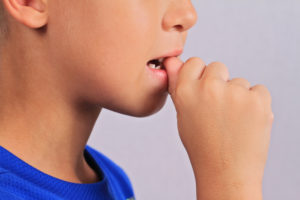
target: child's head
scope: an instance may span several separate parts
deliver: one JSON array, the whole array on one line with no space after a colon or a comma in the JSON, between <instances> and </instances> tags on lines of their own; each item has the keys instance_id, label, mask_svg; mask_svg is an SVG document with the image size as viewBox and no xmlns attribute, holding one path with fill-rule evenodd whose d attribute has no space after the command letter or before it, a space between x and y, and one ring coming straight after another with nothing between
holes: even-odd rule
<instances>
[{"instance_id":1,"label":"child's head","mask_svg":"<svg viewBox=\"0 0 300 200\"><path fill-rule=\"evenodd\" d=\"M171 51L183 49L188 30L196 23L197 13L189 0L62 0L0 0L4 7L4 17L0 17L2 29L6 23L8 28L1 38L1 53L7 57L8 52L13 53L14 59L24 61L17 69L24 73L25 65L35 72L31 75L40 76L42 80L47 80L46 84L52 84L56 91L76 101L91 103L118 112L134 116L146 116L156 112L164 105L167 95L167 80L154 76L146 66L148 61L161 56Z\"/></svg>"}]
</instances>

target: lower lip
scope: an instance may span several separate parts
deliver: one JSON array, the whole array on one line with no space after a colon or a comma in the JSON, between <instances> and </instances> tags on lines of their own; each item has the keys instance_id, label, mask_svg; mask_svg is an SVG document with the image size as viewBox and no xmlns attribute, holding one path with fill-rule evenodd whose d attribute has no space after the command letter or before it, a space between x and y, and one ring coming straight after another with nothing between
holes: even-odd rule
<instances>
[{"instance_id":1,"label":"lower lip","mask_svg":"<svg viewBox=\"0 0 300 200\"><path fill-rule=\"evenodd\" d=\"M146 67L150 73L150 74L153 78L158 80L159 81L161 85L166 86L167 86L168 82L168 78L167 73L165 69L156 69L148 67L148 65L146 65Z\"/></svg>"}]
</instances>

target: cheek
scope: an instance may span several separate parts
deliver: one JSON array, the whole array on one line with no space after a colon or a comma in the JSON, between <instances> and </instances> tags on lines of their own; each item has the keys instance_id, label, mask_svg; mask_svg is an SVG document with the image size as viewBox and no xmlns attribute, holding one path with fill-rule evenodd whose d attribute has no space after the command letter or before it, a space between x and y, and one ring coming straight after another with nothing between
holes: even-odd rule
<instances>
[{"instance_id":1,"label":"cheek","mask_svg":"<svg viewBox=\"0 0 300 200\"><path fill-rule=\"evenodd\" d=\"M129 107L138 103L151 102L149 96L154 94L153 90L149 84L145 71L146 62L157 52L156 40L158 28L157 20L141 10L124 10L119 12L110 4L105 6L107 9L99 11L94 7L87 7L83 10L79 9L70 9L69 13L66 13L61 16L57 15L54 20L58 21L50 30L49 34L51 42L50 55L55 55L54 59L62 69L64 75L63 79L68 78L70 83L68 90L73 90L75 94L80 94L91 101L98 103L114 105L116 109L121 108ZM152 104L148 106L148 113L156 107ZM144 106L140 108L140 113ZM157 100L161 97L156 96Z\"/></svg>"},{"instance_id":2,"label":"cheek","mask_svg":"<svg viewBox=\"0 0 300 200\"><path fill-rule=\"evenodd\" d=\"M115 85L119 84L125 86L124 84L136 83L141 77L144 72L144 68L146 63L151 56L153 56L153 47L156 34L154 28L151 28L153 25L150 17L145 17L143 13L139 17L135 16L129 16L125 13L119 13L117 17L113 12L109 12L105 11L101 12L97 11L94 15L89 15L89 23L78 20L76 26L78 31L74 32L71 37L72 48L76 49L76 53L80 55L80 60L81 64L88 63L89 67L84 69L89 71L94 74L98 71L99 81L105 79L109 82L113 82Z\"/></svg>"},{"instance_id":3,"label":"cheek","mask_svg":"<svg viewBox=\"0 0 300 200\"><path fill-rule=\"evenodd\" d=\"M129 1L125 3L121 0L114 1L94 1L87 4L82 1L77 1L68 6L71 8L64 12L65 5L60 6L61 10L58 10L56 15L52 16L51 21L57 22L53 26L50 34L55 37L54 45L58 45L56 49L64 58L71 58L75 66L78 61L77 65L82 66L86 63L94 70L103 67L101 70L106 75L112 75L110 71L121 71L131 73L138 70L135 66L136 64L141 65L139 58L144 63L153 55L157 29L155 21L158 21L152 15L152 11L148 9L145 3L134 1Z\"/></svg>"}]
</instances>

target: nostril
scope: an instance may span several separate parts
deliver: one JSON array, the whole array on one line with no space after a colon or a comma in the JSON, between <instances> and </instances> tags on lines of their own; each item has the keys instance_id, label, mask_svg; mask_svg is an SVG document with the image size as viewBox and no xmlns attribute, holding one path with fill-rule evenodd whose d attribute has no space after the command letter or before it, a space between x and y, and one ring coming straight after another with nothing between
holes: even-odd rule
<instances>
[{"instance_id":1,"label":"nostril","mask_svg":"<svg viewBox=\"0 0 300 200\"><path fill-rule=\"evenodd\" d=\"M174 29L181 31L183 28L183 26L179 24L177 25L176 26L175 24Z\"/></svg>"}]
</instances>

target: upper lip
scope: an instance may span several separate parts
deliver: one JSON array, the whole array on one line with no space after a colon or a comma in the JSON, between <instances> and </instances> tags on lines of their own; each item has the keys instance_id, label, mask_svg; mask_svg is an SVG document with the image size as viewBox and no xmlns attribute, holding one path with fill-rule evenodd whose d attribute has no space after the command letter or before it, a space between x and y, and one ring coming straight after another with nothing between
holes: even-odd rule
<instances>
[{"instance_id":1,"label":"upper lip","mask_svg":"<svg viewBox=\"0 0 300 200\"><path fill-rule=\"evenodd\" d=\"M163 58L172 57L176 57L182 54L183 50L182 48L176 48L178 49L174 49L161 55L156 57L150 60L157 60Z\"/></svg>"}]
</instances>

